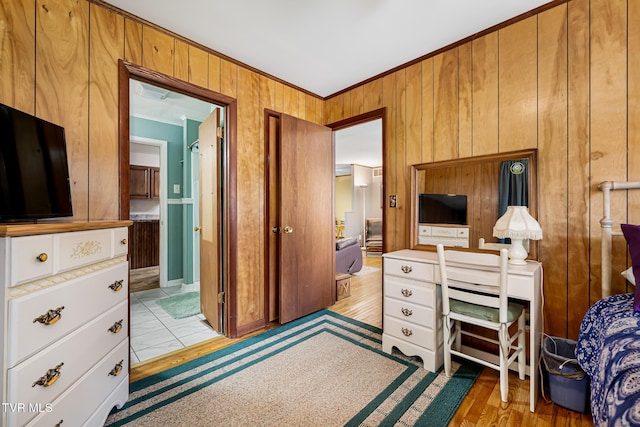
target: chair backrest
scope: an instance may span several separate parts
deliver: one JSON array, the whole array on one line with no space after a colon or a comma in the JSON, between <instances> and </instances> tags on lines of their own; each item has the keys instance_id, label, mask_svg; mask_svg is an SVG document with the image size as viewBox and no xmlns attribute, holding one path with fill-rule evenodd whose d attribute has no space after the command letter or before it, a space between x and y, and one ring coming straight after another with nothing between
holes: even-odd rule
<instances>
[{"instance_id":1,"label":"chair backrest","mask_svg":"<svg viewBox=\"0 0 640 427\"><path fill-rule=\"evenodd\" d=\"M445 250L443 244L438 244L437 248L442 296L443 313L449 314L450 310L449 300L453 299L499 309L501 323L507 322L507 309L508 305L507 286L508 253L507 249L501 249L499 255L466 251L450 250Z\"/></svg>"}]
</instances>

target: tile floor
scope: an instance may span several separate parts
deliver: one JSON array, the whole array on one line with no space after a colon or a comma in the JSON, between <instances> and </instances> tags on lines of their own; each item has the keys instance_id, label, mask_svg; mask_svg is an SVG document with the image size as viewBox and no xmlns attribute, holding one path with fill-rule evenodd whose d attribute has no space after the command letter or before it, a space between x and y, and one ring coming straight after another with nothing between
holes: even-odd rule
<instances>
[{"instance_id":1,"label":"tile floor","mask_svg":"<svg viewBox=\"0 0 640 427\"><path fill-rule=\"evenodd\" d=\"M135 364L188 346L220 335L209 327L201 314L182 319L174 319L159 306L155 301L160 298L178 293L192 291L198 289L191 286L173 286L175 287L159 288L137 292L130 294L130 343L131 363Z\"/></svg>"}]
</instances>

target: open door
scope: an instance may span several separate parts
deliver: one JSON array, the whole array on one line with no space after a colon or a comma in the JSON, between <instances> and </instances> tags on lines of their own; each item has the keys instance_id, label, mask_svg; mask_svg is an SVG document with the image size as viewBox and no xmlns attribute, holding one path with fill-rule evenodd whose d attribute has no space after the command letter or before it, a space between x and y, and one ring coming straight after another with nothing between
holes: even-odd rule
<instances>
[{"instance_id":1,"label":"open door","mask_svg":"<svg viewBox=\"0 0 640 427\"><path fill-rule=\"evenodd\" d=\"M275 230L279 232L279 319L282 324L329 306L335 301L335 257L333 191L334 159L333 154L332 129L283 114L280 117L280 134L278 152L278 173L279 225Z\"/></svg>"},{"instance_id":2,"label":"open door","mask_svg":"<svg viewBox=\"0 0 640 427\"><path fill-rule=\"evenodd\" d=\"M214 330L221 332L221 310L222 298L217 297L221 295L221 255L220 250L222 238L221 233L221 165L221 144L220 109L216 109L199 125L199 173L200 265L200 297L201 311Z\"/></svg>"}]
</instances>

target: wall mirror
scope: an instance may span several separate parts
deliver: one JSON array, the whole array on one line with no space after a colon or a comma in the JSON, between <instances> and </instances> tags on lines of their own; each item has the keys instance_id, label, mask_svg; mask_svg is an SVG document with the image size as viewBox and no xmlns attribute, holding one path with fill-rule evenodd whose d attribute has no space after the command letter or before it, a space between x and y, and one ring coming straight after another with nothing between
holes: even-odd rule
<instances>
[{"instance_id":1,"label":"wall mirror","mask_svg":"<svg viewBox=\"0 0 640 427\"><path fill-rule=\"evenodd\" d=\"M508 197L517 198L526 197L526 203L507 203L527 205L532 216L538 219L537 168L537 149L518 151L421 164L411 165L411 249L435 251L435 245L441 242L446 246L451 246L478 249L481 237L487 243L499 242L493 235L493 227L499 216L499 206L507 202ZM530 241L529 246L529 259L538 259L538 241ZM505 179L517 179L517 185L522 187L515 192L513 182L507 184ZM504 194L511 192L511 196Z\"/></svg>"}]
</instances>

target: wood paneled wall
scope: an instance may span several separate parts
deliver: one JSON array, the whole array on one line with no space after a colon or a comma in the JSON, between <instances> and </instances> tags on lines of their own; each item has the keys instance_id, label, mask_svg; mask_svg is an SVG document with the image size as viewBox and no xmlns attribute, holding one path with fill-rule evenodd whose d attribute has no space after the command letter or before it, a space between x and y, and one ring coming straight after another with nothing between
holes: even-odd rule
<instances>
[{"instance_id":1,"label":"wood paneled wall","mask_svg":"<svg viewBox=\"0 0 640 427\"><path fill-rule=\"evenodd\" d=\"M83 220L117 219L119 210L118 177L118 60L122 59L237 99L237 204L238 256L237 277L230 280L237 285L237 326L239 333L264 322L264 209L263 198L264 176L264 108L323 124L323 100L230 61L170 33L86 0L58 0L52 3L41 0L11 0L0 3L0 102L65 126L70 162L74 219Z\"/></svg>"},{"instance_id":2,"label":"wood paneled wall","mask_svg":"<svg viewBox=\"0 0 640 427\"><path fill-rule=\"evenodd\" d=\"M640 180L640 2L633 0L571 0L385 76L327 99L325 107L327 124L375 108L386 107L386 159L387 194L398 194L398 209L386 208L387 225L385 237L388 251L403 248L409 245L408 229L410 201L408 171L411 164L532 148L538 148L539 217L544 233L540 246L540 259L544 266L545 332L558 336L576 338L581 320L588 307L600 297L600 236L599 221L602 216L602 197L596 185L605 180ZM612 193L612 209L618 221L640 223L640 194ZM624 238L618 238L614 245L615 271L622 271L626 264ZM632 291L620 277L614 273L614 292ZM363 105L363 98L373 102Z\"/></svg>"},{"instance_id":3,"label":"wood paneled wall","mask_svg":"<svg viewBox=\"0 0 640 427\"><path fill-rule=\"evenodd\" d=\"M533 148L538 148L539 216L544 232L539 254L545 268L546 332L575 339L583 312L600 296L600 223L602 201L596 185L603 180L640 180L640 2L633 0L573 0L324 100L229 60L168 32L84 0L13 0L0 3L0 102L64 125L68 138L75 218L82 221L118 218L117 99L117 65L119 58L238 99L237 221L239 262L236 282L238 289L237 323L239 330L263 321L264 293L264 217L263 194L264 107L318 123L330 123L384 107L387 154L385 161L387 194L398 194L398 209L386 208L386 244L389 251L409 245L410 164ZM640 223L640 194L612 193L613 209L619 220ZM624 240L614 242L618 271L626 265ZM616 277L613 290L626 291L626 284Z\"/></svg>"}]
</instances>

